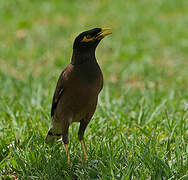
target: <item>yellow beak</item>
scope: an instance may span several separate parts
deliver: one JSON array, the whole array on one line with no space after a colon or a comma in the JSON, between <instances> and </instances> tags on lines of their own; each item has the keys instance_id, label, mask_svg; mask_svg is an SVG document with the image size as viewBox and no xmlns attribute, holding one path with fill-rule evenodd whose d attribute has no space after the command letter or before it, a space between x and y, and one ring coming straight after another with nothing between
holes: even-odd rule
<instances>
[{"instance_id":1,"label":"yellow beak","mask_svg":"<svg viewBox=\"0 0 188 180\"><path fill-rule=\"evenodd\" d=\"M101 28L101 33L100 31L96 37L96 39L101 39L108 35L112 34L112 32L109 32L103 33L104 31L111 30L111 28Z\"/></svg>"}]
</instances>

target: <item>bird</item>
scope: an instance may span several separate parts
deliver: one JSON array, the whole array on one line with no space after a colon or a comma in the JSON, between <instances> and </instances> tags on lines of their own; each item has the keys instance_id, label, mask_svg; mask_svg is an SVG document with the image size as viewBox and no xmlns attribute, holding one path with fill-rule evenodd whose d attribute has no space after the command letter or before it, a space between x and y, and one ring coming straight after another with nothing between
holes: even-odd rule
<instances>
[{"instance_id":1,"label":"bird","mask_svg":"<svg viewBox=\"0 0 188 180\"><path fill-rule=\"evenodd\" d=\"M68 162L70 164L70 156L68 146L69 141L68 136L69 126L74 122L79 122L80 124L78 134L78 138L80 142L84 157L84 160L88 160L88 158L84 142L84 133L86 128L94 114L97 104L98 100L98 96L101 91L103 87L103 75L100 67L96 59L95 52L98 45L103 38L108 35L113 33L108 31L112 28L94 28L80 33L75 39L73 45L73 51L71 61L69 65L63 70L59 77L52 100L51 113L51 124L45 140L46 143L48 144L52 143L55 139L62 139L67 156Z\"/></svg>"}]
</instances>

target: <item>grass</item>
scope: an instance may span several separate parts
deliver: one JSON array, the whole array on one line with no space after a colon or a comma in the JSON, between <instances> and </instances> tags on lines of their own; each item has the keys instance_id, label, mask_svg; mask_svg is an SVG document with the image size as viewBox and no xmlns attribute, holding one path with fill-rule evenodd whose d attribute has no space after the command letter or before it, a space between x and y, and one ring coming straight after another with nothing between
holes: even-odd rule
<instances>
[{"instance_id":1,"label":"grass","mask_svg":"<svg viewBox=\"0 0 188 180\"><path fill-rule=\"evenodd\" d=\"M10 1L0 0L0 115L0 171L2 179L144 179L179 179L184 180L188 178L188 97L187 89L188 85L187 73L188 69L188 48L187 15L188 0L152 0L134 1L130 0L106 1L84 1L36 0L31 1L23 0ZM89 158L87 163L82 162L83 156L77 136L78 124L73 124L70 129L70 144L71 164L68 168L65 152L61 141L50 147L43 142L49 126L51 102L54 89L61 70L69 63L72 50L72 45L74 38L78 33L94 27L113 27L113 35L103 40L97 50L97 57L104 74L105 84L101 94L96 112L85 133L85 141Z\"/></svg>"}]
</instances>

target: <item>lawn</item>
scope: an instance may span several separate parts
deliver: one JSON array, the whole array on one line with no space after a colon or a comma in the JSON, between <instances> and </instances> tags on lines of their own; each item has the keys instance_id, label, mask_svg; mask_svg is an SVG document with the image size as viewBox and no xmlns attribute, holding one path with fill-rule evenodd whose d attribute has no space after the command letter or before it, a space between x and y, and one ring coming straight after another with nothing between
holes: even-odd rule
<instances>
[{"instance_id":1,"label":"lawn","mask_svg":"<svg viewBox=\"0 0 188 180\"><path fill-rule=\"evenodd\" d=\"M89 1L83 0L56 0L52 1L48 0L0 0L0 144L0 174L2 179L99 179L104 180L109 179L154 179L167 179L171 180L178 179L184 180L188 179L188 37L188 15L187 10L188 0L116 0ZM81 32L95 27L111 27L113 34L102 41L96 51L96 55L104 75L104 87L100 96L98 106L93 118L86 130L85 141L89 158L87 162L83 162L83 154L77 136L78 124L72 124L70 130L70 142L69 146L71 158L71 165L67 166L67 158L61 141L56 143L52 146L46 145L44 141L50 122L50 113L52 97L58 77L64 67L70 62L73 40Z\"/></svg>"}]
</instances>

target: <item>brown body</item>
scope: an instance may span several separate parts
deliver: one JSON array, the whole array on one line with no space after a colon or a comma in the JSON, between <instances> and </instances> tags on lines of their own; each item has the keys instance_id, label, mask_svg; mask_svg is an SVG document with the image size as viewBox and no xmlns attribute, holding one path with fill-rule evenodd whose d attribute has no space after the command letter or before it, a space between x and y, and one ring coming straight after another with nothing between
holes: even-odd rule
<instances>
[{"instance_id":1,"label":"brown body","mask_svg":"<svg viewBox=\"0 0 188 180\"><path fill-rule=\"evenodd\" d=\"M103 86L103 76L100 68L95 57L95 51L97 46L101 39L111 33L101 34L109 28L96 28L91 30L81 33L75 40L73 47L73 53L72 57L71 62L63 71L60 76L53 96L51 112L52 121L50 129L46 138L46 143L49 143L54 140L54 138L63 136L61 137L65 145L65 149L68 155L68 163L70 160L68 149L68 131L69 127L72 122L80 122L80 126L78 134L78 137L81 143L84 154L85 159L87 159L87 155L83 141L83 137L85 130L93 115L97 106L98 96Z\"/></svg>"},{"instance_id":2,"label":"brown body","mask_svg":"<svg viewBox=\"0 0 188 180\"><path fill-rule=\"evenodd\" d=\"M62 73L58 81L57 88L59 83L63 83L63 92L61 97L54 112L54 121L60 125L62 129L62 133L67 131L68 126L73 122L83 122L84 124L88 124L95 111L98 99L98 95L101 90L103 86L103 77L100 68L96 62L88 61L83 64L79 65L74 65L70 64ZM67 137L62 138L66 144L67 142Z\"/></svg>"},{"instance_id":3,"label":"brown body","mask_svg":"<svg viewBox=\"0 0 188 180\"><path fill-rule=\"evenodd\" d=\"M63 94L59 102L55 111L55 119L59 120L62 124L64 121L73 122L79 122L83 119L90 119L92 116L95 110L97 102L99 92L101 91L103 84L103 78L102 73L97 63L93 64L95 63L88 61L89 62L83 64L80 66L75 66L71 64L63 71L60 77L61 80L63 75L63 82L60 81L60 83L63 83Z\"/></svg>"}]
</instances>

